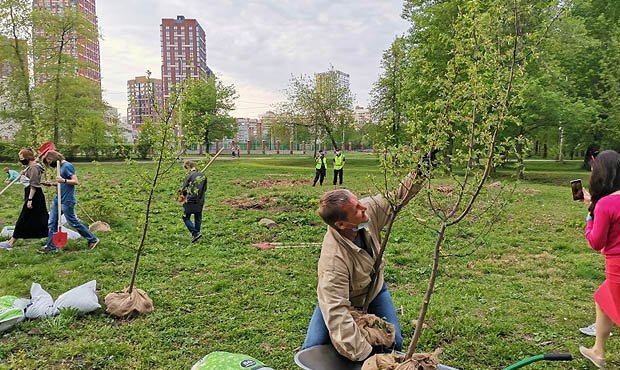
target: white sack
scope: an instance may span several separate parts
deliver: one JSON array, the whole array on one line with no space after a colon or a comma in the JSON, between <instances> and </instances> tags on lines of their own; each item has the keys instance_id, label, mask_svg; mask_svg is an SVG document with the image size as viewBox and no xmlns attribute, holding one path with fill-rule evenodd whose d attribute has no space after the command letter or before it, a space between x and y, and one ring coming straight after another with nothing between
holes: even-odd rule
<instances>
[{"instance_id":1,"label":"white sack","mask_svg":"<svg viewBox=\"0 0 620 370\"><path fill-rule=\"evenodd\" d=\"M100 308L101 306L98 301L98 298L96 292L96 280L92 280L82 285L72 289L60 295L54 304L54 309L57 310L65 308L72 308L84 313L91 312Z\"/></svg>"},{"instance_id":2,"label":"white sack","mask_svg":"<svg viewBox=\"0 0 620 370\"><path fill-rule=\"evenodd\" d=\"M25 317L29 319L43 318L56 315L58 312L54 306L54 302L52 296L42 288L40 284L36 283L32 283L31 288L31 304L26 308Z\"/></svg>"}]
</instances>

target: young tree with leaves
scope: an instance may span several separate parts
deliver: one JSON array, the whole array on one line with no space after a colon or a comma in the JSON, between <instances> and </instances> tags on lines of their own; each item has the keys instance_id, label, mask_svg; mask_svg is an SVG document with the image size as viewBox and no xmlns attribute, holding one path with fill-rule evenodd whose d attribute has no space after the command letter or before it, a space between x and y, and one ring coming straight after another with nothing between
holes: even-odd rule
<instances>
[{"instance_id":1,"label":"young tree with leaves","mask_svg":"<svg viewBox=\"0 0 620 370\"><path fill-rule=\"evenodd\" d=\"M339 81L337 72L332 66L330 70L314 78L304 75L297 77L293 76L286 91L287 101L281 105L279 115L293 117L298 117L298 124L307 126L315 133L315 143L319 135L324 132L334 148L339 147L337 139L337 133L351 126L353 118L352 113L353 98L348 85Z\"/></svg>"},{"instance_id":2,"label":"young tree with leaves","mask_svg":"<svg viewBox=\"0 0 620 370\"><path fill-rule=\"evenodd\" d=\"M180 113L183 136L186 143L195 144L204 143L208 154L210 142L228 137L233 137L237 131L235 119L229 115L235 106L234 102L238 98L234 85L226 85L220 80L213 76L205 80L186 80L187 86L181 98Z\"/></svg>"},{"instance_id":3,"label":"young tree with leaves","mask_svg":"<svg viewBox=\"0 0 620 370\"><path fill-rule=\"evenodd\" d=\"M426 357L414 356L419 342L439 271L441 256L474 253L479 235L472 236L473 226L493 222L501 208L501 199L495 187L484 187L485 183L494 168L501 164L505 153L514 145L509 137L502 137L508 123L517 121L511 114L511 105L516 94L515 87L523 77L528 58L545 35L544 30L562 10L561 5L542 0L533 2L493 0L478 2L447 1L438 3L419 0L408 0L404 12L413 25L408 36L407 69L402 95L407 118L407 129L410 145L390 146L390 136L386 135L382 160L385 175L380 186L388 200L395 179L402 179L402 172L417 168L428 179L423 193L424 207L429 217L423 224L435 234L431 272L409 348L404 358L392 358L393 362L407 364L404 368L417 368L420 362L438 363L435 356ZM525 32L523 20L542 12L543 17ZM400 210L398 201L391 201L393 220ZM381 249L382 254L389 238L390 222ZM373 369L377 358L368 361L368 369ZM455 244L463 246L455 250L447 247ZM438 150L438 160L432 160Z\"/></svg>"}]
</instances>

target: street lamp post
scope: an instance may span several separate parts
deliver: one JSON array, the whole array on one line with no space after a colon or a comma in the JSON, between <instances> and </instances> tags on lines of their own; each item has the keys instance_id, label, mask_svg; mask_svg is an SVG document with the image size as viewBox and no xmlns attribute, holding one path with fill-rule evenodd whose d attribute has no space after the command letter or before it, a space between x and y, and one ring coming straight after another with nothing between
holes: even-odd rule
<instances>
[{"instance_id":1,"label":"street lamp post","mask_svg":"<svg viewBox=\"0 0 620 370\"><path fill-rule=\"evenodd\" d=\"M560 126L559 129L560 139L559 154L559 158L558 158L560 163L564 163L563 160L563 147L564 135L564 131L562 126Z\"/></svg>"}]
</instances>

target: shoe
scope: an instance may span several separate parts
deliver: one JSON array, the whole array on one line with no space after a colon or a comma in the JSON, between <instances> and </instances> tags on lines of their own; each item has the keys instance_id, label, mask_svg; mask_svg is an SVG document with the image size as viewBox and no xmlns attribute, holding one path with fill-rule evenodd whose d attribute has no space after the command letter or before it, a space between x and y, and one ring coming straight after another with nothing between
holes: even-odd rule
<instances>
[{"instance_id":1,"label":"shoe","mask_svg":"<svg viewBox=\"0 0 620 370\"><path fill-rule=\"evenodd\" d=\"M94 242L89 242L87 246L87 249L90 250L94 249L99 243L101 241L98 239Z\"/></svg>"},{"instance_id":2,"label":"shoe","mask_svg":"<svg viewBox=\"0 0 620 370\"><path fill-rule=\"evenodd\" d=\"M43 254L49 253L53 253L58 252L58 249L56 247L48 245L45 245L36 252Z\"/></svg>"},{"instance_id":3,"label":"shoe","mask_svg":"<svg viewBox=\"0 0 620 370\"><path fill-rule=\"evenodd\" d=\"M597 368L604 369L606 368L605 360L602 358L594 355L591 349L587 348L583 346L580 346L579 349L580 353L586 358L592 362Z\"/></svg>"},{"instance_id":4,"label":"shoe","mask_svg":"<svg viewBox=\"0 0 620 370\"><path fill-rule=\"evenodd\" d=\"M196 243L201 237L202 239L202 233L201 235L200 233L192 237L191 241L192 243Z\"/></svg>"},{"instance_id":5,"label":"shoe","mask_svg":"<svg viewBox=\"0 0 620 370\"><path fill-rule=\"evenodd\" d=\"M596 327L594 323L586 327L580 328L579 331L585 335L592 336L596 336ZM613 333L610 333L609 336L613 336Z\"/></svg>"},{"instance_id":6,"label":"shoe","mask_svg":"<svg viewBox=\"0 0 620 370\"><path fill-rule=\"evenodd\" d=\"M13 249L13 246L7 241L2 241L4 242L0 242L0 249L11 250Z\"/></svg>"},{"instance_id":7,"label":"shoe","mask_svg":"<svg viewBox=\"0 0 620 370\"><path fill-rule=\"evenodd\" d=\"M579 331L584 334L588 336L596 336L596 330L595 325L594 323L586 327L580 328Z\"/></svg>"}]
</instances>

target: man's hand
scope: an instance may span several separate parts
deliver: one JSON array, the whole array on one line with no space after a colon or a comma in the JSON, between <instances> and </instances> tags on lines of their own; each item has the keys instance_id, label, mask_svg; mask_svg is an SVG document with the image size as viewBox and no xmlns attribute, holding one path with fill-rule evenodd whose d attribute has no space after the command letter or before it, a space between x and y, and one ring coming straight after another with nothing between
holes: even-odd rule
<instances>
[{"instance_id":1,"label":"man's hand","mask_svg":"<svg viewBox=\"0 0 620 370\"><path fill-rule=\"evenodd\" d=\"M32 209L33 207L32 202L34 201L30 200L27 200L27 201L26 205L28 209Z\"/></svg>"},{"instance_id":2,"label":"man's hand","mask_svg":"<svg viewBox=\"0 0 620 370\"><path fill-rule=\"evenodd\" d=\"M56 179L57 182L60 183L66 183L67 180L65 178L58 176Z\"/></svg>"}]
</instances>

